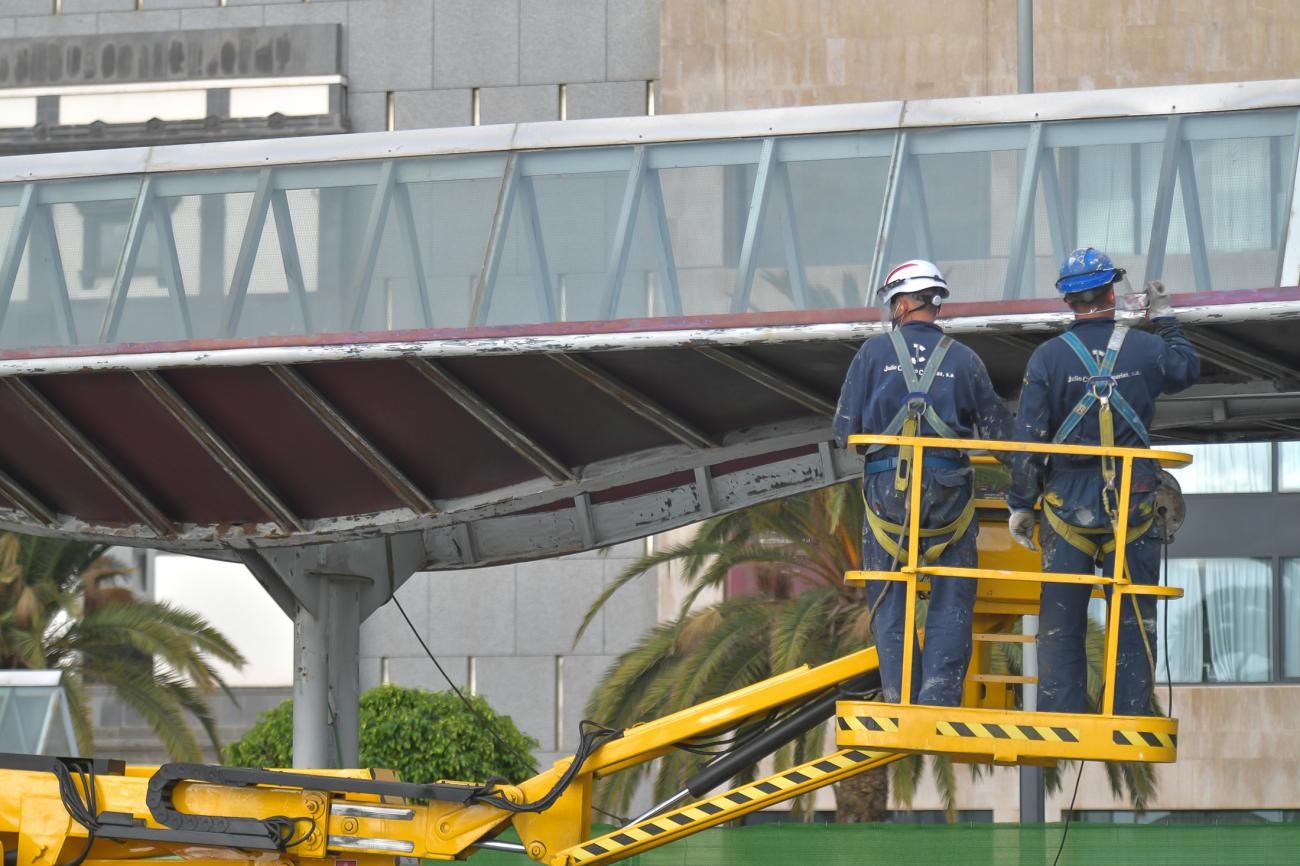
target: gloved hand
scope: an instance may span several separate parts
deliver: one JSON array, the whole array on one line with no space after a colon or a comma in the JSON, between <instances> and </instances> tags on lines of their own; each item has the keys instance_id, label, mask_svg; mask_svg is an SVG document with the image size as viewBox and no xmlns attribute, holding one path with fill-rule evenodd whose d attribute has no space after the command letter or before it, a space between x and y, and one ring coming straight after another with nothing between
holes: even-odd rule
<instances>
[{"instance_id":1,"label":"gloved hand","mask_svg":"<svg viewBox=\"0 0 1300 866\"><path fill-rule=\"evenodd\" d=\"M1012 510L1009 518L1008 525L1009 531L1015 541L1024 547L1032 551L1038 549L1033 539L1035 527L1035 516L1033 510Z\"/></svg>"},{"instance_id":2,"label":"gloved hand","mask_svg":"<svg viewBox=\"0 0 1300 866\"><path fill-rule=\"evenodd\" d=\"M1175 316L1169 297L1169 293L1162 281L1155 280L1146 284L1145 291L1147 298L1147 319L1153 318Z\"/></svg>"}]
</instances>

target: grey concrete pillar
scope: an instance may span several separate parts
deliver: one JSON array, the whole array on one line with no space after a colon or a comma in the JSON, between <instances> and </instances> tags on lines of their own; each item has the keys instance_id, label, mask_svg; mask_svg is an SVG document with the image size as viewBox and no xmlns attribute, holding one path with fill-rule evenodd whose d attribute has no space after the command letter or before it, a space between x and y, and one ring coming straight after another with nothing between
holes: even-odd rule
<instances>
[{"instance_id":1,"label":"grey concrete pillar","mask_svg":"<svg viewBox=\"0 0 1300 866\"><path fill-rule=\"evenodd\" d=\"M293 766L299 768L322 768L335 766L329 722L327 620L323 606L317 606L322 616L314 615L305 607L298 605L294 618L293 746Z\"/></svg>"},{"instance_id":2,"label":"grey concrete pillar","mask_svg":"<svg viewBox=\"0 0 1300 866\"><path fill-rule=\"evenodd\" d=\"M329 699L334 715L333 735L336 739L336 748L332 756L345 769L359 766L359 702L360 698L359 645L361 618L361 582L344 578L329 579L327 590L328 627L327 642Z\"/></svg>"}]
</instances>

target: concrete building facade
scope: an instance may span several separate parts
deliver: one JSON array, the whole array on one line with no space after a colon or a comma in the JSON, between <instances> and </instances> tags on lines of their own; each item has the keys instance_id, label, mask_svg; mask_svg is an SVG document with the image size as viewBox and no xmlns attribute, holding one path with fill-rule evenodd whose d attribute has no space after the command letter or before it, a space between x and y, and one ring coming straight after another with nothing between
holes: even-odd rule
<instances>
[{"instance_id":1,"label":"concrete building facade","mask_svg":"<svg viewBox=\"0 0 1300 866\"><path fill-rule=\"evenodd\" d=\"M59 126L77 126L76 147L228 137L423 128L490 123L1008 93L1015 90L1015 1L890 3L870 0L329 0L245 3L241 0L0 0L0 77L0 98L22 99L4 133L10 150L53 148ZM483 695L539 741L539 762L570 750L587 697L607 665L673 608L671 579L649 577L624 590L578 642L573 639L582 615L611 579L647 549L639 541L598 554L464 572L417 575L397 597L454 682ZM1144 0L1088 0L1070 4L1037 4L1035 85L1042 91L1295 77L1300 74L1300 8L1288 0ZM1163 772L1159 808L1174 810L1300 809L1300 751L1258 720L1288 719L1300 710L1300 687L1284 682L1297 673L1278 661L1264 683L1178 685L1174 703L1185 720L1183 762ZM385 682L441 689L443 682L392 604L366 622L361 645L363 687ZM71 97L112 96L126 86L164 82L165 99L179 107L172 121L152 125L158 102L108 118L71 111ZM961 781L959 807L1015 819L1014 774L998 770L976 782ZM287 40L289 61L256 114L240 114L235 93L259 75L258 45L275 46L279 34ZM162 73L139 57L176 43L183 54L232 51L232 64ZM1124 812L1094 769L1088 769L1074 808L1088 812ZM1271 557L1278 575L1296 551L1245 548L1215 554L1202 547L1174 555L1186 559ZM326 121L315 127L295 126L296 104L310 87L323 88ZM1270 599L1276 655L1286 654L1282 625L1295 619L1295 605L1280 588ZM93 74L34 62L89 46L98 58ZM103 725L131 727L109 700L100 715ZM939 807L934 791L924 787L913 805L922 810ZM1070 801L1057 796L1047 811L1052 820ZM1207 515L1236 505L1204 501ZM186 88L203 90L202 100L187 103ZM1294 508L1285 496L1266 509ZM245 702L246 711L265 704L264 696ZM126 740L104 737L104 751ZM128 45L137 62L121 62Z\"/></svg>"}]
</instances>

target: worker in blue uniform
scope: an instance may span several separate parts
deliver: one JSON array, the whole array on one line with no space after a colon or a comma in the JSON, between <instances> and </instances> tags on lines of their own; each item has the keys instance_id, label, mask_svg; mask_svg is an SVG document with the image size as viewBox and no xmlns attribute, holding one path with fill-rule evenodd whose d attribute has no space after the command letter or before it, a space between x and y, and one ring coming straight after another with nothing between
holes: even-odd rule
<instances>
[{"instance_id":1,"label":"worker in blue uniform","mask_svg":"<svg viewBox=\"0 0 1300 866\"><path fill-rule=\"evenodd\" d=\"M971 349L945 335L935 321L950 289L936 264L916 259L893 268L878 294L892 324L890 332L867 340L854 358L843 385L834 421L834 432L842 448L851 434L920 435L959 438L1010 438L1014 419L994 390L984 364ZM896 702L900 700L904 633L914 641L911 703L958 706L971 653L972 615L977 581L968 578L933 576L931 582L923 651L916 647L914 625L904 622L906 586L898 581L869 581L867 595L879 658L884 700ZM925 450L922 467L921 547L926 563L974 568L977 557L971 468L966 454L952 449ZM866 455L863 484L867 520L863 530L863 568L891 572L906 559L905 528L908 522L908 485L913 468L911 449L888 446L875 448Z\"/></svg>"},{"instance_id":2,"label":"worker in blue uniform","mask_svg":"<svg viewBox=\"0 0 1300 866\"><path fill-rule=\"evenodd\" d=\"M1146 448L1157 396L1183 390L1198 381L1201 362L1185 335L1161 283L1147 286L1147 314L1153 333L1114 322L1118 286L1123 287L1124 272L1096 248L1072 252L1063 264L1056 287L1076 318L1066 332L1041 344L1028 361L1015 427L1018 440ZM1117 459L1037 455L1016 462L1009 502L1011 535L1026 548L1034 549L1035 506L1041 499L1043 522L1039 529L1043 572L1092 574L1098 565L1109 575L1113 569L1118 507ZM1043 583L1038 640L1038 710L1052 712L1095 712L1087 694L1086 632L1090 585ZM1153 712L1156 618L1154 597L1130 595L1122 608L1113 710L1118 715L1147 715ZM1133 583L1157 583L1161 537L1154 515L1159 469L1153 460L1134 460L1125 565Z\"/></svg>"}]
</instances>

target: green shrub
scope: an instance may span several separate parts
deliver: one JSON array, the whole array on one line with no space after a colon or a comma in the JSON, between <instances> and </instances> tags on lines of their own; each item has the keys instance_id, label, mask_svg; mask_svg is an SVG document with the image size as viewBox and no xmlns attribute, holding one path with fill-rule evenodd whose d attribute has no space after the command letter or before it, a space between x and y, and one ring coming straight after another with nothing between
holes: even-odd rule
<instances>
[{"instance_id":1,"label":"green shrub","mask_svg":"<svg viewBox=\"0 0 1300 866\"><path fill-rule=\"evenodd\" d=\"M537 742L520 732L509 717L496 714L481 696L468 698L508 748L500 743L469 708L452 692L432 692L389 685L372 689L362 696L360 704L360 766L396 770L404 781L427 783L441 779L477 782L500 776L517 783L534 773L527 760ZM239 740L226 746L225 763L234 766L261 767L289 767L292 763L292 701L286 701L266 714Z\"/></svg>"}]
</instances>

